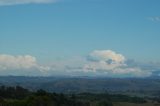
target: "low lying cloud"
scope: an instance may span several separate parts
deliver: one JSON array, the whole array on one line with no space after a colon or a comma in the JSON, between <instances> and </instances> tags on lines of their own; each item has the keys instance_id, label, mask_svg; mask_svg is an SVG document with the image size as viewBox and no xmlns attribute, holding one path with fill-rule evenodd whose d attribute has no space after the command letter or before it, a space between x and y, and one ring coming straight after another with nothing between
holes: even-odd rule
<instances>
[{"instance_id":1,"label":"low lying cloud","mask_svg":"<svg viewBox=\"0 0 160 106\"><path fill-rule=\"evenodd\" d=\"M36 58L29 55L22 56L18 56L6 55L0 55L0 66L1 70L12 69L28 69L34 67L38 66L37 65L36 60Z\"/></svg>"},{"instance_id":2,"label":"low lying cloud","mask_svg":"<svg viewBox=\"0 0 160 106\"><path fill-rule=\"evenodd\" d=\"M84 65L84 70L87 72L96 72L108 74L109 76L111 75L115 76L114 75L118 76L117 75L121 76L125 75L130 76L150 76L151 74L151 72L146 71L148 70L143 70L139 67L135 66L134 67L130 67L130 65L126 62L126 58L121 54L115 52L111 50L96 50L91 53L90 54L88 60L87 58L88 62L88 63Z\"/></svg>"},{"instance_id":3,"label":"low lying cloud","mask_svg":"<svg viewBox=\"0 0 160 106\"><path fill-rule=\"evenodd\" d=\"M6 5L11 5L24 4L37 3L35 4L46 3L53 3L58 1L56 0L0 0L0 4L1 6Z\"/></svg>"},{"instance_id":4,"label":"low lying cloud","mask_svg":"<svg viewBox=\"0 0 160 106\"><path fill-rule=\"evenodd\" d=\"M22 56L22 55L17 56L2 54L0 56L0 72L7 71L11 72L7 74L12 74L13 71L8 71L11 70L15 70L14 74L15 73L16 73L17 70L25 71L24 70L29 72L30 70L34 71L35 70L41 72L51 69L49 67L40 65L38 64L36 58L32 56L28 55L26 55Z\"/></svg>"},{"instance_id":5,"label":"low lying cloud","mask_svg":"<svg viewBox=\"0 0 160 106\"><path fill-rule=\"evenodd\" d=\"M146 77L156 75L160 75L160 64L158 63L140 63L133 60L125 59L127 58L123 55L114 51L110 50L96 50L92 52L87 56L85 57L75 56L77 57L72 57L68 59L56 60L57 61L54 60L50 63L46 63L46 65L41 64L37 61L36 57L29 55L20 55L16 56L3 54L0 54L0 75L19 75L24 76L22 75L39 76L53 76L57 75L78 76L99 76L120 77Z\"/></svg>"}]
</instances>

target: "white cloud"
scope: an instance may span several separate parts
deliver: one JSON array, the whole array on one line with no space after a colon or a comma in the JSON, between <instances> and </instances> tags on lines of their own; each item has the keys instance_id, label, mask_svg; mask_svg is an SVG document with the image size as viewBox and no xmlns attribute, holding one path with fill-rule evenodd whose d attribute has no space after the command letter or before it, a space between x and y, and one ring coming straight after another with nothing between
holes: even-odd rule
<instances>
[{"instance_id":1,"label":"white cloud","mask_svg":"<svg viewBox=\"0 0 160 106\"><path fill-rule=\"evenodd\" d=\"M111 50L96 50L92 52L91 52L87 58L85 57L80 57L78 56L67 59L53 61L50 63L45 64L47 65L41 65L36 59L36 58L30 55L20 55L16 56L3 54L0 54L0 75L19 75L42 76L62 75L77 76L98 76L96 75L103 76L110 76L121 77L125 76L127 77L131 76L142 77L150 76L154 74L158 73L157 70L160 70L160 65L158 64L151 64L149 65L145 64L141 64L137 62L129 60L128 60L121 54L115 52ZM154 73L153 69L154 70L156 71Z\"/></svg>"},{"instance_id":2,"label":"white cloud","mask_svg":"<svg viewBox=\"0 0 160 106\"><path fill-rule=\"evenodd\" d=\"M125 63L125 57L122 55L110 50L96 50L92 52L92 54L91 52L89 56L89 60L88 64L85 65L85 68L91 69L95 71L96 70L111 70L118 67L125 66L124 61Z\"/></svg>"},{"instance_id":3,"label":"white cloud","mask_svg":"<svg viewBox=\"0 0 160 106\"><path fill-rule=\"evenodd\" d=\"M119 76L123 75L138 76L140 77L145 76L150 76L151 74L152 73L146 70L143 70L139 67L131 67L127 64L126 59L122 54L119 54L113 51L109 50L96 50L91 53L90 53L89 57L88 61L89 60L87 64L84 65L84 71L89 72L96 72L107 73L109 75L119 75Z\"/></svg>"},{"instance_id":4,"label":"white cloud","mask_svg":"<svg viewBox=\"0 0 160 106\"><path fill-rule=\"evenodd\" d=\"M20 56L22 55L17 56L2 54L0 56L0 69L1 73L3 71L13 70L17 71L15 70L23 70L21 71L28 70L26 71L34 70L38 70L40 72L44 72L50 69L49 67L40 65L38 64L36 58L32 56L28 55ZM11 71L11 73L9 73L7 74L12 74L12 73L13 72Z\"/></svg>"},{"instance_id":5,"label":"white cloud","mask_svg":"<svg viewBox=\"0 0 160 106\"><path fill-rule=\"evenodd\" d=\"M32 67L35 67L37 65L36 60L36 58L29 55L22 56L18 56L6 55L0 55L0 68L5 70L6 69L22 69L20 68L28 69Z\"/></svg>"},{"instance_id":6,"label":"white cloud","mask_svg":"<svg viewBox=\"0 0 160 106\"><path fill-rule=\"evenodd\" d=\"M115 51L109 50L97 50L93 51L91 54L90 52L90 57L96 60L110 61L111 60L113 62L119 63L123 63L125 61L125 57L123 55L113 52Z\"/></svg>"},{"instance_id":7,"label":"white cloud","mask_svg":"<svg viewBox=\"0 0 160 106\"><path fill-rule=\"evenodd\" d=\"M36 3L40 4L38 3L50 3L57 2L57 0L0 0L0 5L11 5L24 4Z\"/></svg>"}]
</instances>

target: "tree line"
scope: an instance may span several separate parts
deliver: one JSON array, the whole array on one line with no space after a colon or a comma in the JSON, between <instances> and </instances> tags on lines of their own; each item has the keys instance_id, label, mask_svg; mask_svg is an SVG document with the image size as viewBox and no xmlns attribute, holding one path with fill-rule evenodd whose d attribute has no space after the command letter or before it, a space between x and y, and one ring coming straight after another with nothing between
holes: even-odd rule
<instances>
[{"instance_id":1,"label":"tree line","mask_svg":"<svg viewBox=\"0 0 160 106\"><path fill-rule=\"evenodd\" d=\"M86 93L72 94L68 94L48 92L44 90L41 89L36 91L31 91L20 86L10 87L4 86L0 86L0 106L113 106L113 102L123 102L140 103L144 103L147 101L143 98L137 97L131 97L126 95L114 94L104 93L100 94Z\"/></svg>"}]
</instances>

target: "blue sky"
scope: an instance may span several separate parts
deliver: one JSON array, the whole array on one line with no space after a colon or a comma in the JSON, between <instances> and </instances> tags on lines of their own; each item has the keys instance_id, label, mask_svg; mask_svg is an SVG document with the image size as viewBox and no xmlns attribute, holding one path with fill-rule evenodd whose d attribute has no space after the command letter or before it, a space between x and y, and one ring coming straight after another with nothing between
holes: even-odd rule
<instances>
[{"instance_id":1,"label":"blue sky","mask_svg":"<svg viewBox=\"0 0 160 106\"><path fill-rule=\"evenodd\" d=\"M45 2L38 3L33 0L24 0L24 3L20 2L14 2L14 0L9 0L6 3L5 0L0 0L0 54L13 55L13 56L22 55L30 55L36 57L37 60L43 63L46 63L59 60L64 60L69 59L73 57L86 57L92 52L96 50L111 50L117 53L123 54L126 59L131 59L142 62L160 62L160 46L159 48L160 42L159 43L160 35L160 12L159 0L67 0L52 2L52 0Z\"/></svg>"}]
</instances>

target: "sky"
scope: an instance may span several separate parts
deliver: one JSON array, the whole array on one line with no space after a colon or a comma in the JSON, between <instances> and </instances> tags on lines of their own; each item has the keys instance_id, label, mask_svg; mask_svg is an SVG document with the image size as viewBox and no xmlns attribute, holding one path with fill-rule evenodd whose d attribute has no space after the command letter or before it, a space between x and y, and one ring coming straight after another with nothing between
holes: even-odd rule
<instances>
[{"instance_id":1,"label":"sky","mask_svg":"<svg viewBox=\"0 0 160 106\"><path fill-rule=\"evenodd\" d=\"M122 77L143 77L156 75L160 76L160 41L159 43L160 35L160 1L158 0L0 0L0 75L48 76L61 75L82 76L99 76Z\"/></svg>"}]
</instances>

